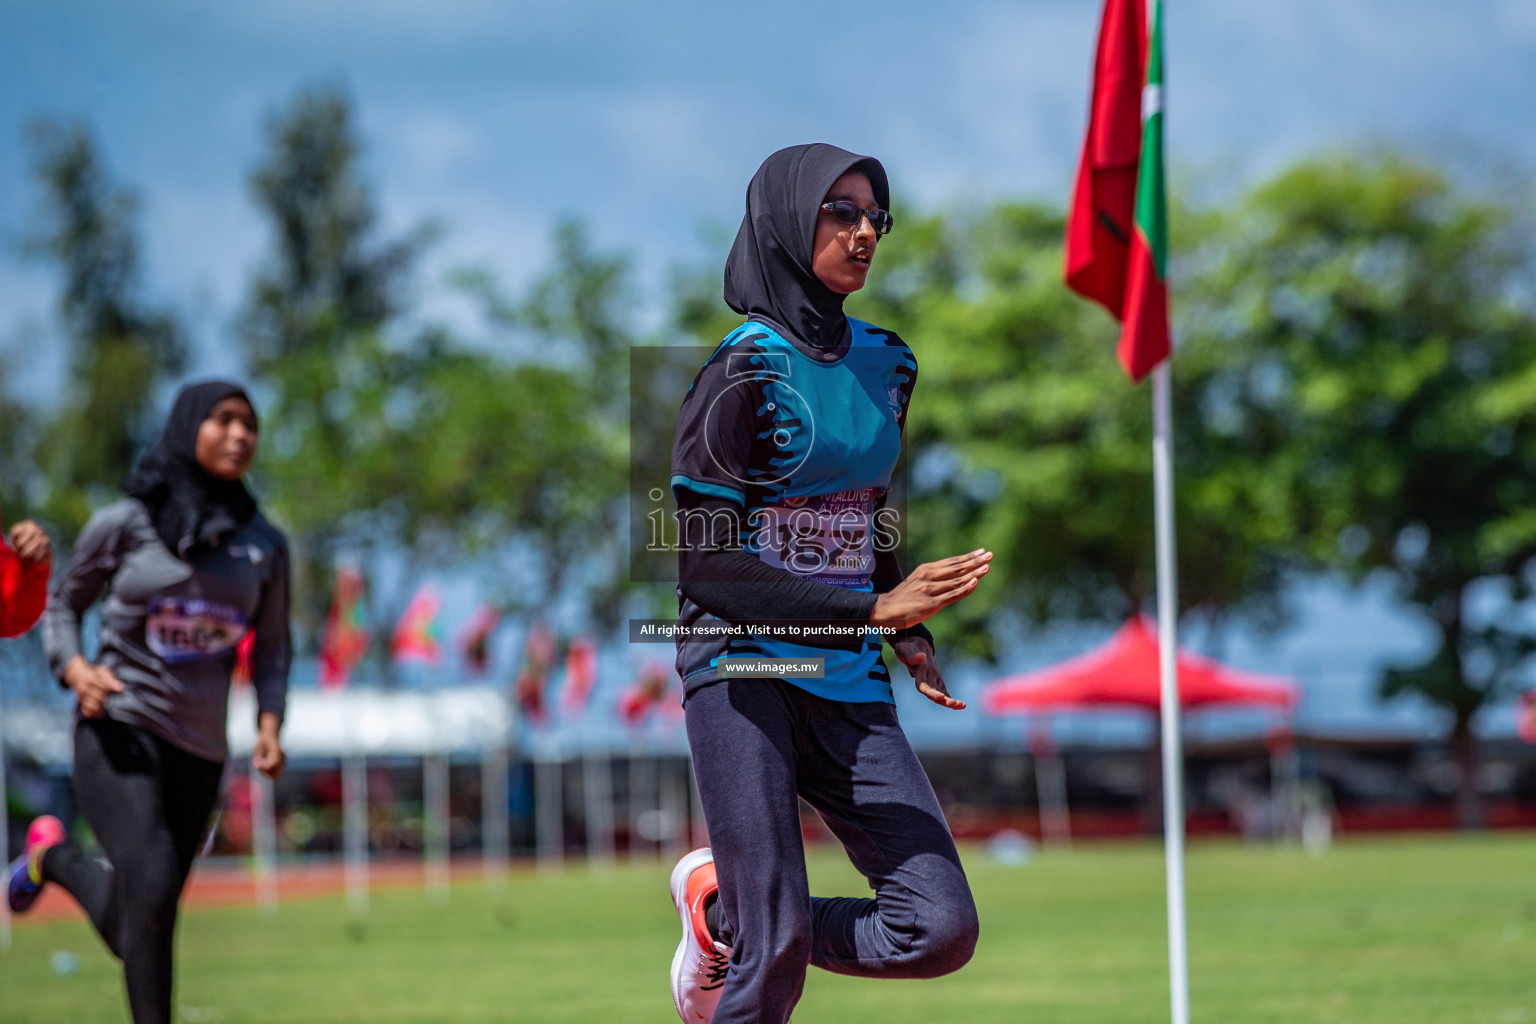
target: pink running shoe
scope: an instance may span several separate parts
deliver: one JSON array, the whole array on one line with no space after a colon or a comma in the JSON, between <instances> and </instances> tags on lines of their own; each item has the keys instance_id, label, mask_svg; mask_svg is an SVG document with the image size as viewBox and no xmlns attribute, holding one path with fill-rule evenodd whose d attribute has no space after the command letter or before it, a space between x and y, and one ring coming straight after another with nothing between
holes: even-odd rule
<instances>
[{"instance_id":1,"label":"pink running shoe","mask_svg":"<svg viewBox=\"0 0 1536 1024\"><path fill-rule=\"evenodd\" d=\"M711 850L702 847L684 856L672 870L670 883L671 895L682 924L682 937L671 966L671 983L675 1006L684 1024L709 1024L716 1009L729 965L730 947L711 938L705 919L705 904L709 895L719 890Z\"/></svg>"},{"instance_id":2,"label":"pink running shoe","mask_svg":"<svg viewBox=\"0 0 1536 1024\"><path fill-rule=\"evenodd\" d=\"M41 858L48 848L66 840L66 834L62 823L56 816L44 815L33 820L28 830L23 853L8 867L7 898L12 913L23 913L32 907L46 884L41 875Z\"/></svg>"}]
</instances>

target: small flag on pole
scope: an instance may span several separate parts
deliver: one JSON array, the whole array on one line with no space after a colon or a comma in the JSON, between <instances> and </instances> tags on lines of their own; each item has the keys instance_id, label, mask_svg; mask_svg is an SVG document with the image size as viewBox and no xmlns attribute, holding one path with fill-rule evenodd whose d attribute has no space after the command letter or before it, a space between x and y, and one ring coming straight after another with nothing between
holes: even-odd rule
<instances>
[{"instance_id":1,"label":"small flag on pole","mask_svg":"<svg viewBox=\"0 0 1536 1024\"><path fill-rule=\"evenodd\" d=\"M674 673L659 663L653 662L645 666L636 682L621 695L619 703L620 714L627 725L636 726L646 718L666 696Z\"/></svg>"},{"instance_id":2,"label":"small flag on pole","mask_svg":"<svg viewBox=\"0 0 1536 1024\"><path fill-rule=\"evenodd\" d=\"M472 674L482 675L487 671L489 663L489 641L501 619L501 612L493 605L486 603L481 605L459 636L459 645L468 668Z\"/></svg>"},{"instance_id":3,"label":"small flag on pole","mask_svg":"<svg viewBox=\"0 0 1536 1024\"><path fill-rule=\"evenodd\" d=\"M1153 25L1149 44L1144 0L1107 0L1100 29L1089 125L1080 160L1066 236L1065 277L1069 288L1102 305L1123 323L1116 354L1127 375L1138 382L1171 353L1166 280L1167 235L1163 159L1163 90L1161 3L1154 3Z\"/></svg>"},{"instance_id":4,"label":"small flag on pole","mask_svg":"<svg viewBox=\"0 0 1536 1024\"><path fill-rule=\"evenodd\" d=\"M566 673L564 682L562 703L566 710L578 712L585 708L596 678L597 653L593 643L579 636L569 644L566 653Z\"/></svg>"},{"instance_id":5,"label":"small flag on pole","mask_svg":"<svg viewBox=\"0 0 1536 1024\"><path fill-rule=\"evenodd\" d=\"M436 587L429 584L422 586L411 600L395 628L391 646L392 655L398 661L416 661L428 664L436 664L440 657L440 631L437 620L442 597Z\"/></svg>"},{"instance_id":6,"label":"small flag on pole","mask_svg":"<svg viewBox=\"0 0 1536 1024\"><path fill-rule=\"evenodd\" d=\"M1519 716L1517 724L1517 733L1522 740L1529 744L1536 744L1536 690L1531 690L1522 695L1520 702Z\"/></svg>"},{"instance_id":7,"label":"small flag on pole","mask_svg":"<svg viewBox=\"0 0 1536 1024\"><path fill-rule=\"evenodd\" d=\"M532 722L545 722L548 716L544 695L549 673L555 656L555 638L541 622L533 622L525 646L524 661L515 683L515 697L522 713Z\"/></svg>"},{"instance_id":8,"label":"small flag on pole","mask_svg":"<svg viewBox=\"0 0 1536 1024\"><path fill-rule=\"evenodd\" d=\"M365 655L369 644L369 634L365 624L362 599L365 584L361 573L353 567L344 566L337 569L334 593L322 638L320 653L320 686L325 689L339 689L346 686L352 669Z\"/></svg>"}]
</instances>

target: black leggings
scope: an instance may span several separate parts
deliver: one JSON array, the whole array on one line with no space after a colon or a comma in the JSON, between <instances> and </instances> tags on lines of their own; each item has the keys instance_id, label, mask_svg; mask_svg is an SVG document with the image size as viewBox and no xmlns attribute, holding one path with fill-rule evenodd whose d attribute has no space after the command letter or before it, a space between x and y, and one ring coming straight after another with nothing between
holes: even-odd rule
<instances>
[{"instance_id":1,"label":"black leggings","mask_svg":"<svg viewBox=\"0 0 1536 1024\"><path fill-rule=\"evenodd\" d=\"M687 732L718 879L722 938L732 946L732 956L713 1024L785 1024L801 995L808 966L859 977L932 978L958 970L970 960L978 939L979 917L952 836L928 779L899 724L894 704L827 701L776 678L724 679L693 691L685 702ZM799 805L801 797L815 809L874 891L875 898L812 898L807 877Z\"/></svg>"},{"instance_id":2,"label":"black leggings","mask_svg":"<svg viewBox=\"0 0 1536 1024\"><path fill-rule=\"evenodd\" d=\"M43 877L62 886L78 901L111 951L123 962L133 1024L171 1024L173 939L179 898L220 792L223 765L186 753L146 730L103 718L78 720L75 731L72 782L76 803L108 858L105 862L66 842L48 850L42 862Z\"/></svg>"}]
</instances>

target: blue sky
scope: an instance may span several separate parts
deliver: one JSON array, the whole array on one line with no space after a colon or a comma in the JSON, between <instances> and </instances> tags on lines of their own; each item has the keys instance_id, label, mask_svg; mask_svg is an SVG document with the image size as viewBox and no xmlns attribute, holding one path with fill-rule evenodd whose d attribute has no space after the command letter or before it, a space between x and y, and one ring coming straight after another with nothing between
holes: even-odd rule
<instances>
[{"instance_id":1,"label":"blue sky","mask_svg":"<svg viewBox=\"0 0 1536 1024\"><path fill-rule=\"evenodd\" d=\"M483 264L515 287L543 264L548 227L562 213L580 213L601 244L630 252L649 286L659 287L670 264L713 255L702 228L736 223L746 181L762 156L783 145L819 139L882 157L904 201L933 207L1019 194L1065 202L1083 126L1098 2L1084 0L907 2L651 3L461 0L263 0L259 2L5 0L0 11L0 346L42 353L20 373L30 394L49 395L63 367L46 331L56 285L48 271L15 255L36 210L23 141L24 125L42 114L82 119L96 131L115 174L141 191L148 296L179 308L193 323L199 371L236 369L229 326L266 243L245 180L262 147L262 120L308 83L340 82L355 99L386 226L396 232L430 215L448 228L422 285L456 264ZM1215 181L1247 182L1305 153L1380 139L1464 159L1490 156L1536 167L1536 0L1171 0L1168 6L1168 139L1173 166ZM1295 650L1325 641L1304 628L1286 643ZM1415 650L1424 640L1397 631L1397 642Z\"/></svg>"},{"instance_id":2,"label":"blue sky","mask_svg":"<svg viewBox=\"0 0 1536 1024\"><path fill-rule=\"evenodd\" d=\"M656 282L668 262L709 255L700 226L736 223L745 182L761 157L781 145L820 139L881 156L907 201L947 205L1000 195L1066 196L1083 125L1098 4L1091 1L716 4L458 0L267 0L257 3L8 1L0 7L0 239L13 244L27 229L35 203L21 143L25 124L40 114L81 118L94 127L118 176L142 190L149 292L195 315L202 357L215 369L231 361L227 325L265 241L244 181L260 151L262 119L306 83L340 81L356 99L386 222L398 229L432 215L449 228L431 267L481 262L516 284L542 264L548 227L557 214L579 211L602 243L628 250ZM1421 148L1485 151L1536 163L1529 104L1536 91L1536 4L1529 0L1289 0L1174 0L1169 6L1169 145L1173 162L1222 179L1248 180L1304 152L1383 137ZM45 269L0 256L0 344L46 320L54 285Z\"/></svg>"}]
</instances>

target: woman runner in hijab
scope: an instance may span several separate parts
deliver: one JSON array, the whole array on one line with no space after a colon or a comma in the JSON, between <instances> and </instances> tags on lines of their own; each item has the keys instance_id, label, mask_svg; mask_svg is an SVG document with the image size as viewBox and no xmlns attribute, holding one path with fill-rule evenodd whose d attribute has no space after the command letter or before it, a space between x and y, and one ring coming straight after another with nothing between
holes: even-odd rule
<instances>
[{"instance_id":1,"label":"woman runner in hijab","mask_svg":"<svg viewBox=\"0 0 1536 1024\"><path fill-rule=\"evenodd\" d=\"M57 817L33 821L24 854L10 869L7 895L13 911L26 911L49 881L59 884L78 901L112 953L122 961L133 1024L171 1024L173 938L180 895L218 797L225 758L227 705L237 646L248 631L254 632L250 669L259 708L253 766L274 779L285 766L280 740L290 661L288 548L284 536L263 517L241 480L257 452L258 422L245 390L237 384L217 381L182 388L162 435L123 486L128 497L98 512L88 523L52 589L44 618L44 642L52 670L77 699L72 784L75 801L100 844L105 862L67 841ZM79 626L86 611L104 593L96 663L82 655Z\"/></svg>"},{"instance_id":2,"label":"woman runner in hijab","mask_svg":"<svg viewBox=\"0 0 1536 1024\"><path fill-rule=\"evenodd\" d=\"M953 972L970 960L978 934L977 910L936 797L897 720L877 626L894 628L893 649L925 697L948 709L965 707L948 695L923 621L974 590L992 558L984 548L902 572L892 543L901 525L885 502L918 367L911 351L895 333L844 316L843 299L864 285L880 237L892 227L886 174L878 161L819 143L780 150L763 162L747 189L746 212L725 269L725 301L748 320L726 338L698 374L679 412L670 473L680 521L680 623L697 629L722 622L759 627L748 637L678 639L688 738L712 847L687 854L674 869L670 884L683 932L670 972L675 1005L685 1024L784 1024L801 995L807 966L863 977L922 978ZM802 797L817 811L876 893L870 898L811 898L808 888L798 804ZM824 672L817 679L731 675L731 663L753 658L820 659ZM785 640L775 624L824 627L816 639Z\"/></svg>"}]
</instances>

